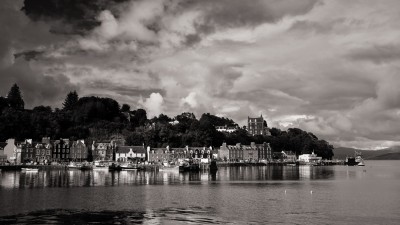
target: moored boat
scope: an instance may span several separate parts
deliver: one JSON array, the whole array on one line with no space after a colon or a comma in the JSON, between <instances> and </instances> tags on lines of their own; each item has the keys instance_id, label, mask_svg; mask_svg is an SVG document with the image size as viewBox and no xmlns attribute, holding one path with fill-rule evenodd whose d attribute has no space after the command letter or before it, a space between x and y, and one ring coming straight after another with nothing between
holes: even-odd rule
<instances>
[{"instance_id":1,"label":"moored boat","mask_svg":"<svg viewBox=\"0 0 400 225\"><path fill-rule=\"evenodd\" d=\"M184 162L183 164L179 166L179 172L199 172L200 170L200 165L198 163L188 162Z\"/></svg>"},{"instance_id":2,"label":"moored boat","mask_svg":"<svg viewBox=\"0 0 400 225\"><path fill-rule=\"evenodd\" d=\"M111 163L113 164L109 165L108 170L111 171L121 171L122 169L121 165L115 163Z\"/></svg>"},{"instance_id":3,"label":"moored boat","mask_svg":"<svg viewBox=\"0 0 400 225\"><path fill-rule=\"evenodd\" d=\"M40 170L37 168L22 168L20 169L24 172L37 172Z\"/></svg>"},{"instance_id":4,"label":"moored boat","mask_svg":"<svg viewBox=\"0 0 400 225\"><path fill-rule=\"evenodd\" d=\"M80 166L81 165L74 162L71 162L66 166L70 169L78 169Z\"/></svg>"},{"instance_id":5,"label":"moored boat","mask_svg":"<svg viewBox=\"0 0 400 225\"><path fill-rule=\"evenodd\" d=\"M107 163L102 162L98 161L95 161L94 163L93 170L108 170L108 166Z\"/></svg>"},{"instance_id":6,"label":"moored boat","mask_svg":"<svg viewBox=\"0 0 400 225\"><path fill-rule=\"evenodd\" d=\"M77 168L80 170L93 170L93 165L86 163L88 164L83 164Z\"/></svg>"},{"instance_id":7,"label":"moored boat","mask_svg":"<svg viewBox=\"0 0 400 225\"><path fill-rule=\"evenodd\" d=\"M218 171L218 167L216 161L214 160L212 161L211 162L209 166L209 169L210 173L216 173Z\"/></svg>"},{"instance_id":8,"label":"moored boat","mask_svg":"<svg viewBox=\"0 0 400 225\"><path fill-rule=\"evenodd\" d=\"M128 163L130 164L121 165L122 170L138 170L139 168L139 166L138 165L133 163Z\"/></svg>"},{"instance_id":9,"label":"moored boat","mask_svg":"<svg viewBox=\"0 0 400 225\"><path fill-rule=\"evenodd\" d=\"M365 166L364 162L361 155L361 152L359 152L355 151L355 156L353 157L346 157L345 165L352 166L357 166L357 165L361 166Z\"/></svg>"},{"instance_id":10,"label":"moored boat","mask_svg":"<svg viewBox=\"0 0 400 225\"><path fill-rule=\"evenodd\" d=\"M359 166L365 166L365 165L363 160L359 162L358 165Z\"/></svg>"}]
</instances>

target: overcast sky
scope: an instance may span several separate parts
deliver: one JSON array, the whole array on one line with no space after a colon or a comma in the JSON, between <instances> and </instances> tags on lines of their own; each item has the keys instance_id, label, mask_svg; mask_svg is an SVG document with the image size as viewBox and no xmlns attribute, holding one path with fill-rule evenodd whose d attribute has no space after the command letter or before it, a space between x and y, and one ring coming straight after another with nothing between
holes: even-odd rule
<instances>
[{"instance_id":1,"label":"overcast sky","mask_svg":"<svg viewBox=\"0 0 400 225\"><path fill-rule=\"evenodd\" d=\"M133 108L145 108L151 117L162 113L173 116L185 111L194 112L198 117L206 112L231 118L241 125L246 125L247 117L263 115L270 126L280 128L297 127L311 132L337 146L377 149L400 144L400 0L256 0L252 1L234 0L163 0L109 1L93 0L91 7L71 6L46 11L46 7L26 6L26 10L21 10L25 3L21 0L0 0L0 95L6 95L12 84L16 83L21 87L27 108L42 105L59 107L69 91L76 90L81 97L91 95L115 98L120 104L127 103Z\"/></svg>"}]
</instances>

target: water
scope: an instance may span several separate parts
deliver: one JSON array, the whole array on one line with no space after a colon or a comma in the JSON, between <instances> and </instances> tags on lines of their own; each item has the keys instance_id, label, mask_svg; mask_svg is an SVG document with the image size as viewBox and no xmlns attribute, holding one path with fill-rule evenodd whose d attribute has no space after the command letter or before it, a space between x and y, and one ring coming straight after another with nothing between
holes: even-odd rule
<instances>
[{"instance_id":1,"label":"water","mask_svg":"<svg viewBox=\"0 0 400 225\"><path fill-rule=\"evenodd\" d=\"M152 172L132 171L111 172L105 171L77 171L47 170L36 172L2 172L0 176L0 224L22 224L29 223L44 224L48 223L79 224L97 223L108 224L279 224L400 224L400 161L366 161L366 167L329 166L313 167L306 166L294 167L286 166L220 168L215 177L205 173Z\"/></svg>"}]
</instances>

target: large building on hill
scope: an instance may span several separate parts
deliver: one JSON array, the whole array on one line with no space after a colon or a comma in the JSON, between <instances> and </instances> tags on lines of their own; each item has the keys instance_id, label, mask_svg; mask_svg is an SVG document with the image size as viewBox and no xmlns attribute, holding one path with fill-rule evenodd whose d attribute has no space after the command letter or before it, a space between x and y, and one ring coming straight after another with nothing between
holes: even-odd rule
<instances>
[{"instance_id":1,"label":"large building on hill","mask_svg":"<svg viewBox=\"0 0 400 225\"><path fill-rule=\"evenodd\" d=\"M266 122L264 124L264 119L262 115L259 117L248 117L248 123L247 130L249 134L250 135L254 136L255 135L270 135L269 130L269 129Z\"/></svg>"}]
</instances>

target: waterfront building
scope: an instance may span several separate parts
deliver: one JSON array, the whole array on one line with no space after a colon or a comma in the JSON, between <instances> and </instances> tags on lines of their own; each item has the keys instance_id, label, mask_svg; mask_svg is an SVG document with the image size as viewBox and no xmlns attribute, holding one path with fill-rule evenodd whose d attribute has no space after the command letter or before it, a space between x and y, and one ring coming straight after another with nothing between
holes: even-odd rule
<instances>
[{"instance_id":1,"label":"waterfront building","mask_svg":"<svg viewBox=\"0 0 400 225\"><path fill-rule=\"evenodd\" d=\"M73 141L71 146L70 147L69 160L75 161L79 161L79 162L88 160L89 154L89 152L87 147L85 144L84 140L76 140L78 141Z\"/></svg>"},{"instance_id":2,"label":"waterfront building","mask_svg":"<svg viewBox=\"0 0 400 225\"><path fill-rule=\"evenodd\" d=\"M69 161L70 147L70 140L68 139L61 139L53 142L53 146L52 157L52 161L59 162L65 162Z\"/></svg>"},{"instance_id":3,"label":"waterfront building","mask_svg":"<svg viewBox=\"0 0 400 225\"><path fill-rule=\"evenodd\" d=\"M111 153L111 158L109 158L107 157L108 153L112 147L110 142L104 142L96 143L94 140L91 147L91 148L93 156L93 160L97 161L100 160L112 160L113 158Z\"/></svg>"},{"instance_id":4,"label":"waterfront building","mask_svg":"<svg viewBox=\"0 0 400 225\"><path fill-rule=\"evenodd\" d=\"M318 157L313 151L311 154L305 154L299 155L299 162L304 164L308 164L319 163L322 159L322 157Z\"/></svg>"},{"instance_id":5,"label":"waterfront building","mask_svg":"<svg viewBox=\"0 0 400 225\"><path fill-rule=\"evenodd\" d=\"M222 146L218 149L218 158L221 160L225 161L229 161L230 157L229 153L229 149L226 143L227 142L223 142Z\"/></svg>"},{"instance_id":6,"label":"waterfront building","mask_svg":"<svg viewBox=\"0 0 400 225\"><path fill-rule=\"evenodd\" d=\"M229 152L229 157L230 161L243 161L243 150L240 142L235 145L230 145L228 146Z\"/></svg>"},{"instance_id":7,"label":"waterfront building","mask_svg":"<svg viewBox=\"0 0 400 225\"><path fill-rule=\"evenodd\" d=\"M262 145L262 148L259 148L259 160L264 160L271 161L272 159L272 149L269 143L264 142Z\"/></svg>"},{"instance_id":8,"label":"waterfront building","mask_svg":"<svg viewBox=\"0 0 400 225\"><path fill-rule=\"evenodd\" d=\"M190 158L199 159L210 159L212 155L211 154L212 148L211 146L209 147L188 147L189 153Z\"/></svg>"},{"instance_id":9,"label":"waterfront building","mask_svg":"<svg viewBox=\"0 0 400 225\"><path fill-rule=\"evenodd\" d=\"M31 162L35 161L36 153L35 147L33 144L32 139L27 139L23 142L18 144L18 148L22 149L21 150L21 162L24 163Z\"/></svg>"},{"instance_id":10,"label":"waterfront building","mask_svg":"<svg viewBox=\"0 0 400 225\"><path fill-rule=\"evenodd\" d=\"M191 147L187 146L184 148L171 148L168 146L164 148L152 148L148 147L148 162L153 163L164 163L162 162L177 163L186 160L191 159L195 159L201 162L207 163L213 158L213 154L217 155L217 151L215 151L210 147Z\"/></svg>"},{"instance_id":11,"label":"waterfront building","mask_svg":"<svg viewBox=\"0 0 400 225\"><path fill-rule=\"evenodd\" d=\"M186 159L192 158L191 157L189 153L189 147L187 146L184 148L170 148L173 160L173 161L178 162L180 162Z\"/></svg>"},{"instance_id":12,"label":"waterfront building","mask_svg":"<svg viewBox=\"0 0 400 225\"><path fill-rule=\"evenodd\" d=\"M0 142L0 165L5 165L7 162L7 155L4 154L4 149L7 144L6 142Z\"/></svg>"},{"instance_id":13,"label":"waterfront building","mask_svg":"<svg viewBox=\"0 0 400 225\"><path fill-rule=\"evenodd\" d=\"M262 147L262 145L256 145L255 142L251 142L251 144L249 145L242 145L243 153L243 160L246 162L254 162L259 160L259 154L258 154Z\"/></svg>"},{"instance_id":14,"label":"waterfront building","mask_svg":"<svg viewBox=\"0 0 400 225\"><path fill-rule=\"evenodd\" d=\"M254 136L255 135L270 135L269 129L266 122L265 123L264 119L262 115L259 117L248 117L248 123L247 130L249 134L250 135Z\"/></svg>"},{"instance_id":15,"label":"waterfront building","mask_svg":"<svg viewBox=\"0 0 400 225\"><path fill-rule=\"evenodd\" d=\"M146 159L146 150L144 146L117 146L116 149L115 156L115 160L119 162L126 162L136 160L141 161L145 161Z\"/></svg>"},{"instance_id":16,"label":"waterfront building","mask_svg":"<svg viewBox=\"0 0 400 225\"><path fill-rule=\"evenodd\" d=\"M42 143L36 143L34 144L35 152L35 156L34 161L40 163L46 163L51 161L52 151L52 145L48 142L43 143L43 140Z\"/></svg>"},{"instance_id":17,"label":"waterfront building","mask_svg":"<svg viewBox=\"0 0 400 225\"><path fill-rule=\"evenodd\" d=\"M272 150L269 144L264 142L263 144L256 144L252 141L250 145L242 145L240 142L235 145L228 145L224 142L218 151L218 155L219 159L228 161L237 162L243 161L246 162L252 162L264 160L270 161L272 158L271 154Z\"/></svg>"},{"instance_id":18,"label":"waterfront building","mask_svg":"<svg viewBox=\"0 0 400 225\"><path fill-rule=\"evenodd\" d=\"M282 156L284 162L296 162L297 160L296 154L294 152L290 151L283 151L281 152Z\"/></svg>"},{"instance_id":19,"label":"waterfront building","mask_svg":"<svg viewBox=\"0 0 400 225\"><path fill-rule=\"evenodd\" d=\"M148 162L156 163L169 162L173 160L174 160L173 155L169 148L169 146L165 147L167 148L152 148L148 147L149 151L148 152Z\"/></svg>"},{"instance_id":20,"label":"waterfront building","mask_svg":"<svg viewBox=\"0 0 400 225\"><path fill-rule=\"evenodd\" d=\"M6 155L7 159L8 162L13 164L20 163L20 150L18 153L17 148L15 141L15 139L9 139L5 142L8 144L4 147L4 155Z\"/></svg>"}]
</instances>

